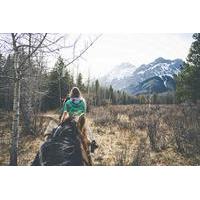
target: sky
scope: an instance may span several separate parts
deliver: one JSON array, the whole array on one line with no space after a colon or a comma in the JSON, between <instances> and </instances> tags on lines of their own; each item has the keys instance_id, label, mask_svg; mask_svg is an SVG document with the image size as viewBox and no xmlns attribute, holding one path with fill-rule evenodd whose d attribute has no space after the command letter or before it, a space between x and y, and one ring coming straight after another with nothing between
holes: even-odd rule
<instances>
[{"instance_id":1,"label":"sky","mask_svg":"<svg viewBox=\"0 0 200 200\"><path fill-rule=\"evenodd\" d=\"M77 69L77 65L79 71L82 72L85 78L90 74L90 77L97 78L106 74L115 66L120 64L124 62L128 62L138 67L142 64L147 64L155 60L156 58L161 57L168 59L173 59L180 58L184 60L187 56L190 47L193 40L192 37L192 33L170 34L161 34L135 33L133 34L103 34L88 51L84 54L83 58L78 61L75 65L71 65L71 68ZM77 44L77 49L83 49L86 41L90 41L98 35L92 34L83 34L80 40ZM66 51L63 56L67 55Z\"/></svg>"}]
</instances>

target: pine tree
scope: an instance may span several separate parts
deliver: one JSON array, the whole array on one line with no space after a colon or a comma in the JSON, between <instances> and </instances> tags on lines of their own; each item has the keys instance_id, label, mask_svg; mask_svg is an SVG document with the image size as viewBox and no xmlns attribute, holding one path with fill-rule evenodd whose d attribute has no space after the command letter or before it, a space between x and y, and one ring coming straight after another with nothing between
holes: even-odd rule
<instances>
[{"instance_id":1,"label":"pine tree","mask_svg":"<svg viewBox=\"0 0 200 200\"><path fill-rule=\"evenodd\" d=\"M110 84L109 91L109 99L112 104L113 101L113 89L111 85Z\"/></svg>"},{"instance_id":2,"label":"pine tree","mask_svg":"<svg viewBox=\"0 0 200 200\"><path fill-rule=\"evenodd\" d=\"M0 108L11 111L12 110L13 96L13 79L9 79L5 77L14 77L13 59L9 54L7 58L0 54Z\"/></svg>"},{"instance_id":3,"label":"pine tree","mask_svg":"<svg viewBox=\"0 0 200 200\"><path fill-rule=\"evenodd\" d=\"M66 65L62 57L59 57L53 69L50 73L48 77L48 88L47 86L48 92L47 96L44 101L46 105L46 109L53 109L57 108L62 105L61 99L69 94L69 92L73 86L74 84L72 76L69 71L66 70Z\"/></svg>"},{"instance_id":4,"label":"pine tree","mask_svg":"<svg viewBox=\"0 0 200 200\"><path fill-rule=\"evenodd\" d=\"M153 104L157 104L157 94L155 92L152 97L152 102Z\"/></svg>"},{"instance_id":5,"label":"pine tree","mask_svg":"<svg viewBox=\"0 0 200 200\"><path fill-rule=\"evenodd\" d=\"M81 73L79 73L77 79L77 86L81 91L85 91L85 85L83 83L83 78Z\"/></svg>"},{"instance_id":6,"label":"pine tree","mask_svg":"<svg viewBox=\"0 0 200 200\"><path fill-rule=\"evenodd\" d=\"M188 53L187 61L188 62L184 63L184 68L180 74L178 75L176 79L177 83L177 88L176 92L177 98L179 101L180 102L188 100L195 102L199 99L200 99L200 54L200 33L195 33L193 36L193 37L195 41L192 43L189 54Z\"/></svg>"},{"instance_id":7,"label":"pine tree","mask_svg":"<svg viewBox=\"0 0 200 200\"><path fill-rule=\"evenodd\" d=\"M57 71L58 77L57 76L58 82L58 86L59 98L59 102L60 106L62 105L62 101L61 101L63 94L62 96L63 90L62 91L63 87L63 84L65 84L63 81L63 80L65 65L63 58L60 56L59 56L57 61L55 65L55 70Z\"/></svg>"},{"instance_id":8,"label":"pine tree","mask_svg":"<svg viewBox=\"0 0 200 200\"><path fill-rule=\"evenodd\" d=\"M123 101L122 101L124 105L125 105L127 101L127 97L125 92L123 91L122 95L123 99Z\"/></svg>"}]
</instances>

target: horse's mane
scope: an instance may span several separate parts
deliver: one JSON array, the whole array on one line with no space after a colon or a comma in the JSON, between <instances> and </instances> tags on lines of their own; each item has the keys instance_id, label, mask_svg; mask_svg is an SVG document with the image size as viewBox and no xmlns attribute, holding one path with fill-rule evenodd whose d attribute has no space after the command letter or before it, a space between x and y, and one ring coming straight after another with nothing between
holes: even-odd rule
<instances>
[{"instance_id":1,"label":"horse's mane","mask_svg":"<svg viewBox=\"0 0 200 200\"><path fill-rule=\"evenodd\" d=\"M77 120L75 117L70 117L68 118L56 128L52 130L52 135L48 136L47 140L41 147L36 158L37 162L33 162L32 165L34 165L39 161L40 165L81 165L90 164L85 160L89 160L87 158L86 152L84 152L83 143L81 132L83 127L82 128L81 124L83 125L85 121L84 116L81 116L81 118Z\"/></svg>"}]
</instances>

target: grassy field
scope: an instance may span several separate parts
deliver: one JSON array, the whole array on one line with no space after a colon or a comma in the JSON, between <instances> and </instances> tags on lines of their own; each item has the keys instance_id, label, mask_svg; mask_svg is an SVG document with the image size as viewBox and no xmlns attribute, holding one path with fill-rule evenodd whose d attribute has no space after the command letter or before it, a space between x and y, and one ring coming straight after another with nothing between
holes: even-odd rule
<instances>
[{"instance_id":1,"label":"grassy field","mask_svg":"<svg viewBox=\"0 0 200 200\"><path fill-rule=\"evenodd\" d=\"M89 118L92 119L91 124L96 137L96 139L100 146L93 158L95 165L200 165L200 115L199 117L200 110L198 106L191 107L170 105L168 106L164 105L158 106L151 105L150 107L147 105L129 105L127 106L116 106L102 107L93 109L89 115Z\"/></svg>"},{"instance_id":2,"label":"grassy field","mask_svg":"<svg viewBox=\"0 0 200 200\"><path fill-rule=\"evenodd\" d=\"M93 134L99 146L95 153L92 156L94 165L104 165L108 166L113 165L129 165L133 166L142 165L200 165L200 106L195 105L191 106L181 105L129 105L126 106L120 105L118 106L111 106L92 108L87 116L88 122L92 128ZM40 145L43 143L44 139L43 133L50 119L46 118L42 118L41 121L42 128L38 136L21 135L19 147L19 165L29 165L33 159ZM1 119L1 126L2 132L0 138L0 165L5 165L9 159L9 129L10 125L7 123L9 116L4 115ZM52 113L48 113L49 116L58 117Z\"/></svg>"}]
</instances>

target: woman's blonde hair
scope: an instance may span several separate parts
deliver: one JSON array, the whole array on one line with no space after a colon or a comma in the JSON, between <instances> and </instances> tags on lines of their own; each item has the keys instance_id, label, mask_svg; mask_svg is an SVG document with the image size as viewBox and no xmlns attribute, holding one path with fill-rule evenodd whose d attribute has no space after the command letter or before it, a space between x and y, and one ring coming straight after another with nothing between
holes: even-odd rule
<instances>
[{"instance_id":1,"label":"woman's blonde hair","mask_svg":"<svg viewBox=\"0 0 200 200\"><path fill-rule=\"evenodd\" d=\"M81 97L81 93L78 87L73 87L70 92L70 98L80 98Z\"/></svg>"}]
</instances>

